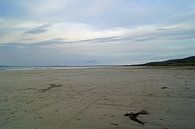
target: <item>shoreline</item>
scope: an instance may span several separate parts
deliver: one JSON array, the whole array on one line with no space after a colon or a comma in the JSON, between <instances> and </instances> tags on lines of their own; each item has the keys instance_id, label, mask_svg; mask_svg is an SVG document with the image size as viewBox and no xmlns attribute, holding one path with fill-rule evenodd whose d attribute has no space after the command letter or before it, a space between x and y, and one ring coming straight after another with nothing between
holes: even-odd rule
<instances>
[{"instance_id":1,"label":"shoreline","mask_svg":"<svg viewBox=\"0 0 195 129\"><path fill-rule=\"evenodd\" d=\"M105 68L109 68L107 69L112 68L137 68L142 69L140 68L151 69L168 69L170 68L175 69L179 68L186 69L195 69L195 66L143 66L139 65L141 66L127 65L111 65L107 66L68 66L62 67L40 66L41 67L33 66L14 66L4 67L0 67L0 71L21 71L25 70L23 71L34 70L56 70L73 69L92 69Z\"/></svg>"}]
</instances>

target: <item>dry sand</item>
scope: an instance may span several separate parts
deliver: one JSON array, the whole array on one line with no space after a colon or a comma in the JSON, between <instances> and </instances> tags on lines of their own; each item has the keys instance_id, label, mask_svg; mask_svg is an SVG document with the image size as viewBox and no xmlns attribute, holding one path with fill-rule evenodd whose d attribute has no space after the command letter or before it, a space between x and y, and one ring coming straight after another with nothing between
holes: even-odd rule
<instances>
[{"instance_id":1,"label":"dry sand","mask_svg":"<svg viewBox=\"0 0 195 129\"><path fill-rule=\"evenodd\" d=\"M180 67L174 68L166 68L116 67L107 67L105 68L67 69L55 70L34 70L0 71L0 129L195 129L195 69L193 68ZM150 113L147 115L140 115L138 118L142 121L147 122L144 126L131 120L127 117L123 115L128 112L136 112L141 110L144 110Z\"/></svg>"}]
</instances>

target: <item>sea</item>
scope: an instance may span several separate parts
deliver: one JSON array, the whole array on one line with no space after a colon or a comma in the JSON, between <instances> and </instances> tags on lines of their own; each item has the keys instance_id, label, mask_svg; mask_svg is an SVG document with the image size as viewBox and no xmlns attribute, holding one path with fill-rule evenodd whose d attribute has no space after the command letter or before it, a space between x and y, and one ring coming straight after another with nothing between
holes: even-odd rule
<instances>
[{"instance_id":1,"label":"sea","mask_svg":"<svg viewBox=\"0 0 195 129\"><path fill-rule=\"evenodd\" d=\"M109 66L56 66L58 67L54 66L0 66L0 71L4 71L17 70L47 70L51 69L49 70L54 69L54 70L57 69L83 69L94 68L107 67Z\"/></svg>"}]
</instances>

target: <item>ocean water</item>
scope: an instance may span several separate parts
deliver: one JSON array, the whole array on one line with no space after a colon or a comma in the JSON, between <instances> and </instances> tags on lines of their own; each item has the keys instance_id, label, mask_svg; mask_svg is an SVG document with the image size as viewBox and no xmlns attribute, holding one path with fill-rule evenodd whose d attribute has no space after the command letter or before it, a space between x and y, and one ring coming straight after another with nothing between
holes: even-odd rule
<instances>
[{"instance_id":1,"label":"ocean water","mask_svg":"<svg viewBox=\"0 0 195 129\"><path fill-rule=\"evenodd\" d=\"M71 66L57 67L51 66L53 67L49 66L0 66L0 71L2 71L7 70L5 71L14 70L41 70L56 69L81 69L92 68L96 68L103 67L105 66Z\"/></svg>"}]
</instances>

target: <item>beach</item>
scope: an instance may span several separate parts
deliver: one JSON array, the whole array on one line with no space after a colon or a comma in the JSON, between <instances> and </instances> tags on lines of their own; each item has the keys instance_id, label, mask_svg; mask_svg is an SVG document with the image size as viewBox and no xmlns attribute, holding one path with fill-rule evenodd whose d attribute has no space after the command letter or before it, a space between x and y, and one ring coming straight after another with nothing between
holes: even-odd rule
<instances>
[{"instance_id":1,"label":"beach","mask_svg":"<svg viewBox=\"0 0 195 129\"><path fill-rule=\"evenodd\" d=\"M120 66L114 66L112 67L80 68L60 69L28 70L0 70L0 129L195 129L195 67L142 67ZM128 116L124 116L125 113L131 112L135 113L144 110L149 114L143 115L139 115L138 118L140 121L147 122L143 125L130 119Z\"/></svg>"}]
</instances>

